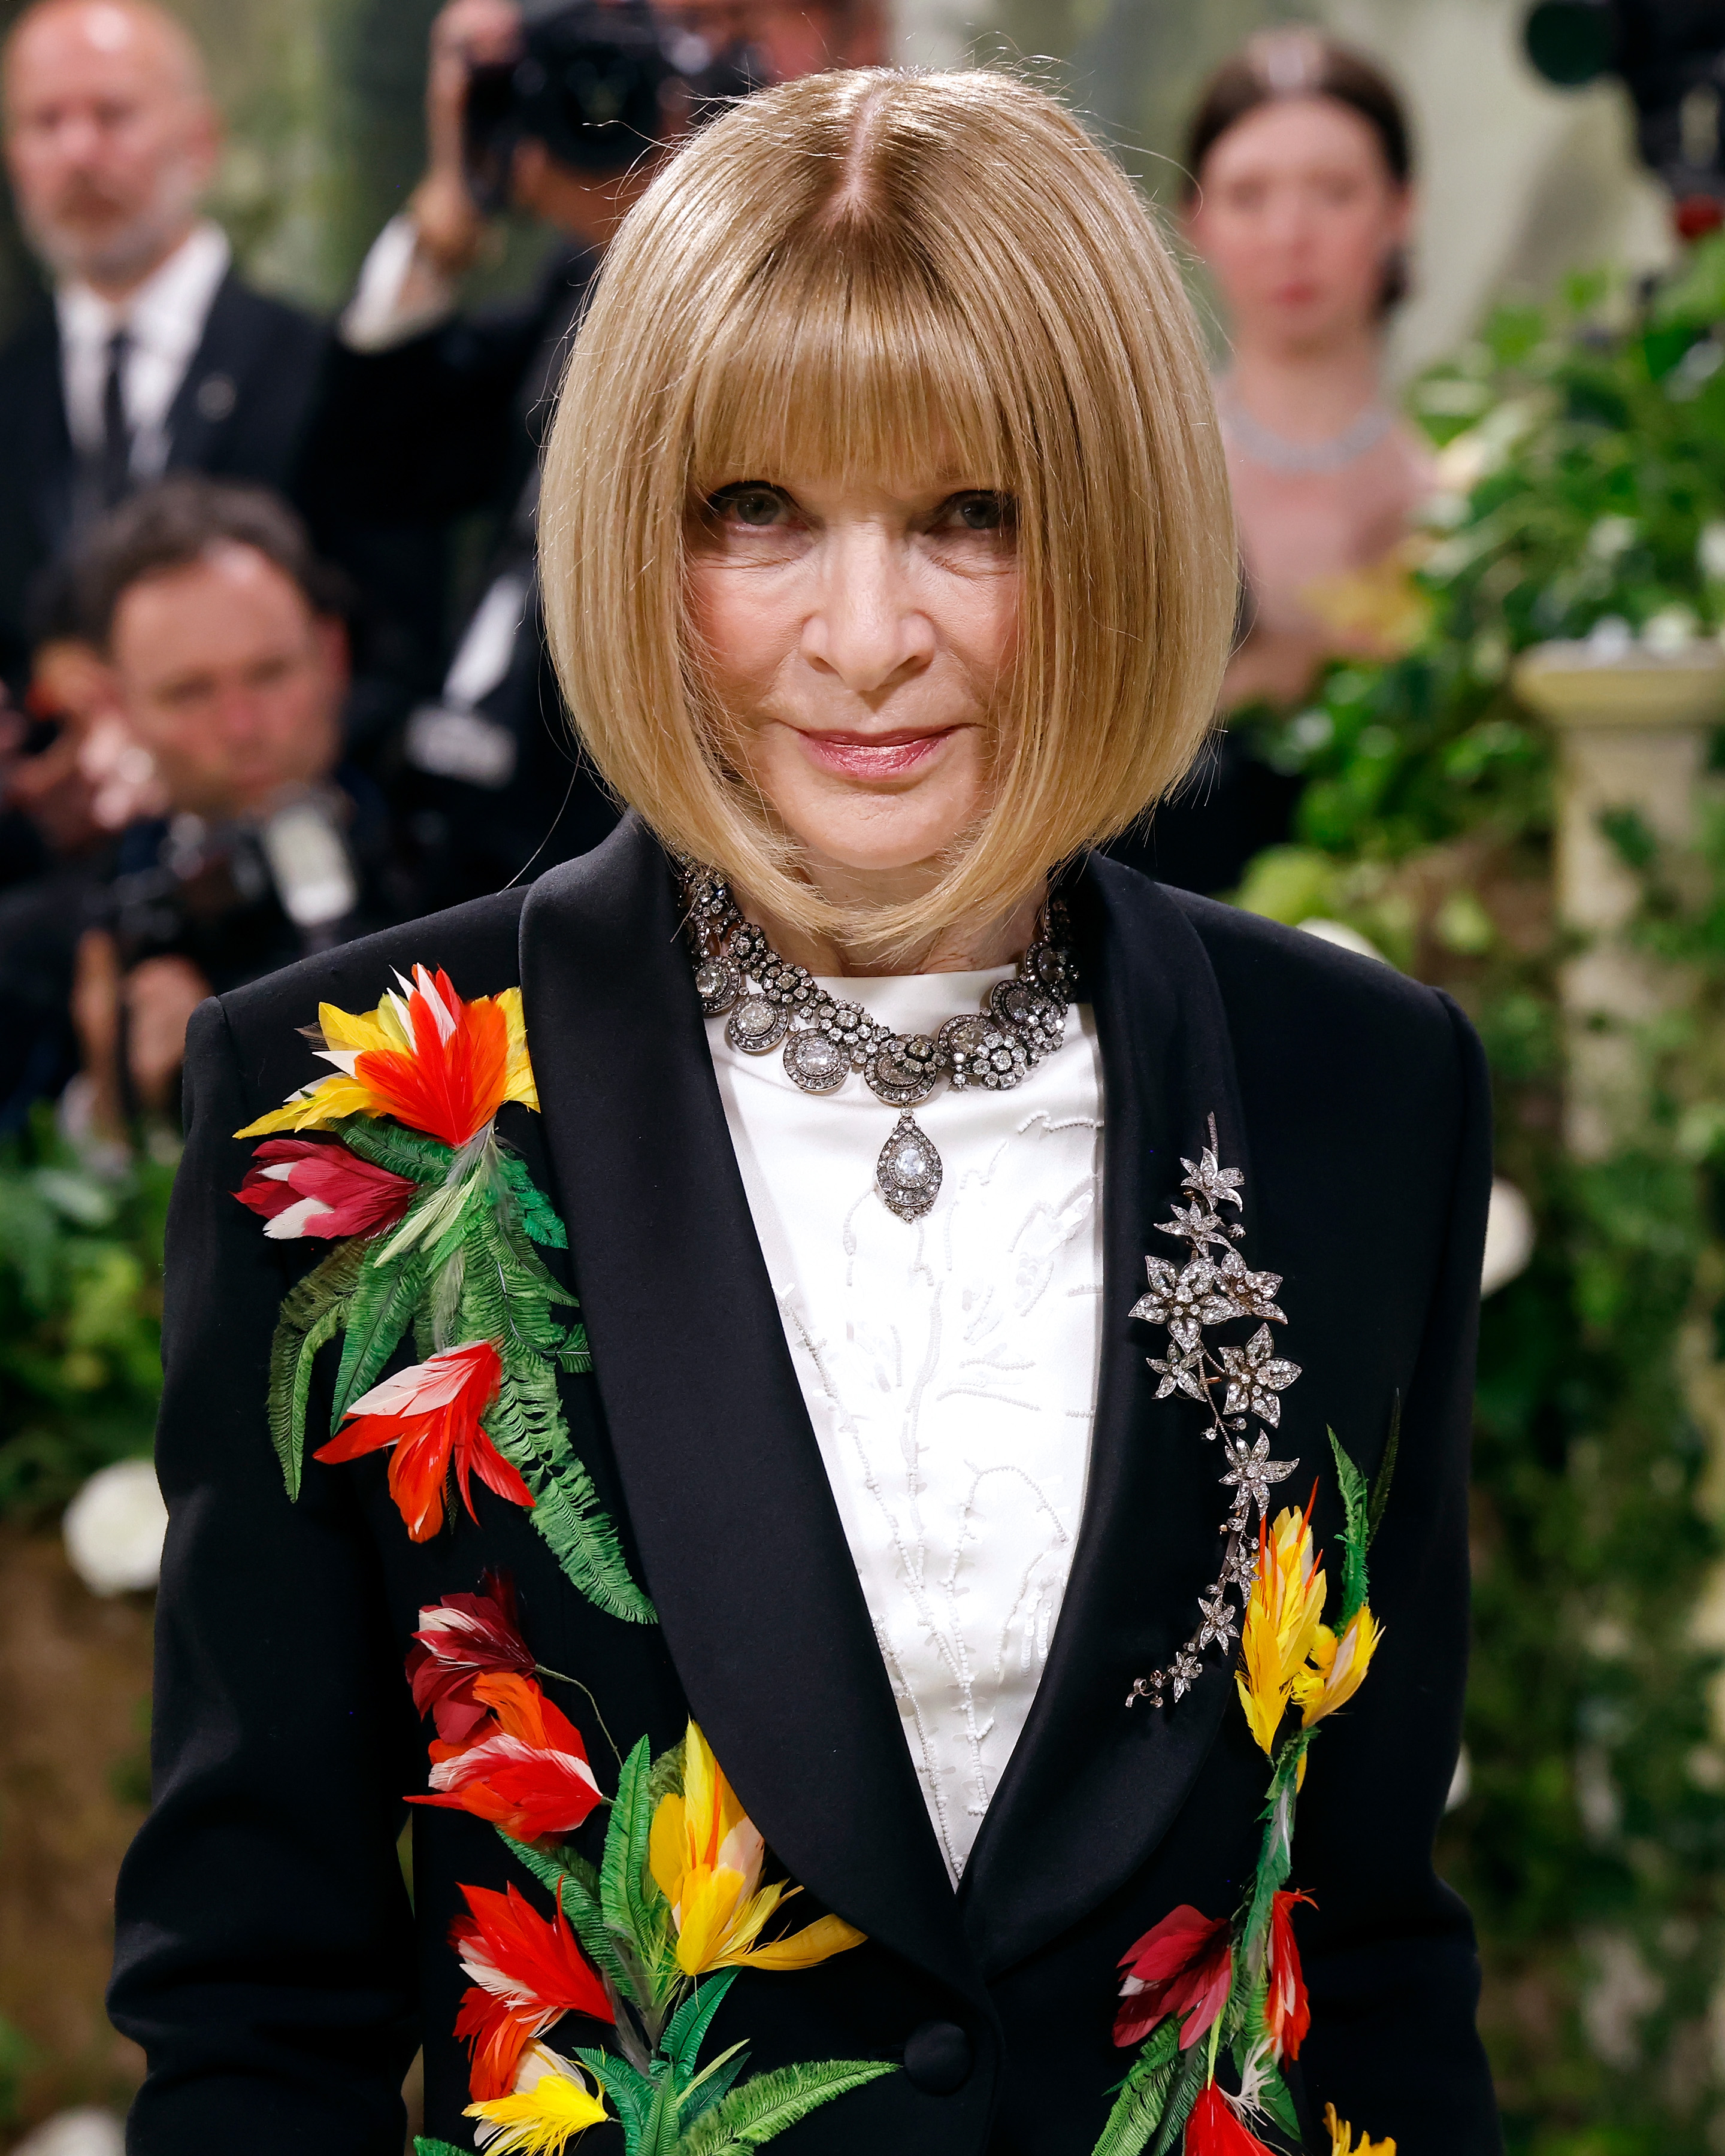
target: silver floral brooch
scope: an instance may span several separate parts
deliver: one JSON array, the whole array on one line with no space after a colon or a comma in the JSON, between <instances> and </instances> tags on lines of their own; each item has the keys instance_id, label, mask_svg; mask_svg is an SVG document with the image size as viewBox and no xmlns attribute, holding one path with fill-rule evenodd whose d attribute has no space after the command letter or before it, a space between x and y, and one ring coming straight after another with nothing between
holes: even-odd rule
<instances>
[{"instance_id":1,"label":"silver floral brooch","mask_svg":"<svg viewBox=\"0 0 1725 2156\"><path fill-rule=\"evenodd\" d=\"M1219 1165L1214 1115L1209 1119L1209 1143L1197 1163L1183 1158L1184 1205L1177 1202L1158 1231L1187 1242L1189 1255L1179 1266L1158 1255L1146 1257L1149 1291L1133 1306L1130 1317L1168 1328L1167 1357L1147 1358L1158 1379L1158 1401L1181 1393L1201 1404L1209 1418L1203 1438L1222 1442L1225 1463L1219 1482L1233 1492L1229 1516L1219 1526L1228 1537L1219 1576L1199 1599L1199 1624L1167 1666L1136 1679L1125 1702L1129 1708L1142 1698L1158 1708L1184 1696L1204 1672L1203 1650L1213 1643L1226 1652L1232 1645L1257 1572L1256 1526L1268 1511L1270 1490L1294 1472L1299 1460L1271 1459L1270 1438L1252 1422L1279 1428L1281 1393L1300 1376L1300 1365L1276 1357L1270 1325L1287 1322L1275 1299L1283 1276L1249 1270L1235 1245L1244 1236L1243 1218L1224 1223L1222 1208L1244 1214L1241 1171ZM1206 1328L1253 1317L1262 1322L1244 1345L1212 1343Z\"/></svg>"}]
</instances>

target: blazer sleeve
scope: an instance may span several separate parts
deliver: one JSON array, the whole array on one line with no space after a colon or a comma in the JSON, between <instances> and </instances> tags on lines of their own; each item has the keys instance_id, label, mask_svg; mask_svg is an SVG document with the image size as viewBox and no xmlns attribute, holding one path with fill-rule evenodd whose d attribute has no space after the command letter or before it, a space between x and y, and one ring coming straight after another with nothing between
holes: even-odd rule
<instances>
[{"instance_id":1,"label":"blazer sleeve","mask_svg":"<svg viewBox=\"0 0 1725 2156\"><path fill-rule=\"evenodd\" d=\"M1472 1925L1464 1904L1435 1875L1431 1851L1459 1753L1469 1630L1468 1477L1481 1255L1491 1178L1490 1087L1481 1048L1466 1019L1445 997L1455 1055L1457 1107L1449 1140L1452 1170L1443 1250L1411 1385L1402 1405L1399 1446L1386 1511L1370 1554L1371 1605L1384 1631L1368 1678L1353 1701L1325 1723L1300 1804L1291 1886L1311 1885L1319 1906L1300 1911L1297 1928L1311 1997L1312 2027L1297 2067L1315 2123L1329 2102L1359 2135L1394 2136L1404 2156L1492 2156L1502 2147L1490 2072L1475 2025L1480 1976Z\"/></svg>"},{"instance_id":2,"label":"blazer sleeve","mask_svg":"<svg viewBox=\"0 0 1725 2156\"><path fill-rule=\"evenodd\" d=\"M287 1501L266 1424L270 1339L285 1282L276 1251L234 1196L248 1156L229 1135L254 1115L223 1006L210 1001L193 1018L186 1054L187 1143L170 1214L158 1473L171 1517L157 1610L151 1810L124 1864L118 1887L112 2020L146 2051L149 2071L129 2123L130 2156L400 2156L405 2133L400 2083L418 2042L412 1916L394 1848L415 1770L413 1732L375 1560L340 1476L315 1477L296 1505Z\"/></svg>"}]
</instances>

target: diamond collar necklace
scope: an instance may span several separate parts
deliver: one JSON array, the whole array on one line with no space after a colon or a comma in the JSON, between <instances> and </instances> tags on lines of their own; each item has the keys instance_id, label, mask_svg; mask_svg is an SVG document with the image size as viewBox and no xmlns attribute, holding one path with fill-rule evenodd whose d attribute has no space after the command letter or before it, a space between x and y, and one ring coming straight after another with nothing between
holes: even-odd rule
<instances>
[{"instance_id":1,"label":"diamond collar necklace","mask_svg":"<svg viewBox=\"0 0 1725 2156\"><path fill-rule=\"evenodd\" d=\"M1017 1086L1039 1061L1062 1045L1076 976L1062 902L1051 898L1039 912L1035 932L1014 978L993 985L979 1013L951 1016L932 1035L897 1034L873 1020L860 1004L835 1000L804 968L780 959L759 927L744 918L726 881L712 870L691 864L681 874L686 932L694 959L696 990L706 1016L726 1016L726 1040L733 1049L757 1055L783 1047L783 1068L797 1086L813 1096L837 1092L856 1071L878 1098L901 1111L876 1161L875 1187L884 1204L904 1221L917 1219L932 1207L944 1177L940 1153L911 1111L942 1085L998 1091Z\"/></svg>"}]
</instances>

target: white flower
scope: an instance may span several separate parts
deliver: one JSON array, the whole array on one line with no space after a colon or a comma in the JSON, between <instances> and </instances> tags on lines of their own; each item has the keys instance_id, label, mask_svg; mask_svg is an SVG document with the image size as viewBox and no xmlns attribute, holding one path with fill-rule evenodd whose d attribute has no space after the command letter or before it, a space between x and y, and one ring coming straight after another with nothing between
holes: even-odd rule
<instances>
[{"instance_id":1,"label":"white flower","mask_svg":"<svg viewBox=\"0 0 1725 2156\"><path fill-rule=\"evenodd\" d=\"M67 1509L62 1526L69 1559L87 1588L97 1596L153 1589L158 1581L167 1516L151 1460L126 1459L100 1471L88 1480Z\"/></svg>"},{"instance_id":2,"label":"white flower","mask_svg":"<svg viewBox=\"0 0 1725 2156\"><path fill-rule=\"evenodd\" d=\"M15 2145L13 2156L123 2156L124 2134L121 2123L111 2112L93 2107L82 2107L55 2114Z\"/></svg>"},{"instance_id":3,"label":"white flower","mask_svg":"<svg viewBox=\"0 0 1725 2156\"><path fill-rule=\"evenodd\" d=\"M1535 1223L1527 1199L1513 1183L1501 1177L1494 1179L1491 1190L1482 1265L1481 1297L1488 1296L1518 1276L1529 1263L1535 1245Z\"/></svg>"},{"instance_id":4,"label":"white flower","mask_svg":"<svg viewBox=\"0 0 1725 2156\"><path fill-rule=\"evenodd\" d=\"M1589 531L1586 550L1594 559L1605 562L1615 562L1634 545L1638 535L1638 526L1635 519L1621 516L1608 515L1597 519Z\"/></svg>"}]
</instances>

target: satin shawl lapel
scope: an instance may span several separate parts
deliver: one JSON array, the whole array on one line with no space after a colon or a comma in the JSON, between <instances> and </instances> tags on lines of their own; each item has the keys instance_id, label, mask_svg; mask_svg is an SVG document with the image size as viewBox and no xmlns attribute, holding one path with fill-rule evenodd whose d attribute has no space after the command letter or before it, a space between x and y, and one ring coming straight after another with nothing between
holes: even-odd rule
<instances>
[{"instance_id":1,"label":"satin shawl lapel","mask_svg":"<svg viewBox=\"0 0 1725 2156\"><path fill-rule=\"evenodd\" d=\"M1146 1356L1165 1350L1165 1337L1127 1314L1144 1289L1147 1253L1181 1259L1183 1245L1156 1231L1178 1193L1182 1156L1195 1159L1211 1113L1217 1118L1223 1162L1246 1170L1247 1260L1254 1265L1250 1175L1224 1013L1209 962L1194 930L1162 889L1107 861L1092 860L1074 901L1077 921L1090 916L1091 981L1104 1072L1104 1296L1100 1380L1085 1512L1062 1609L1033 1710L980 1831L960 1895L968 1932L991 1978L1076 1922L1140 1868L1168 1828L1204 1759L1234 1689L1212 1647L1203 1680L1167 1712L1124 1704L1133 1678L1167 1662L1195 1627L1197 1597L1219 1570L1225 1502L1216 1446L1202 1438L1200 1409L1178 1395L1158 1404Z\"/></svg>"},{"instance_id":2,"label":"satin shawl lapel","mask_svg":"<svg viewBox=\"0 0 1725 2156\"><path fill-rule=\"evenodd\" d=\"M716 1083L664 854L633 815L600 848L539 880L522 912L521 975L547 1144L594 1359L594 1373L649 1589L694 1714L755 1821L794 1878L874 1938L981 2004L985 1999L915 1775L760 1252Z\"/></svg>"}]
</instances>

